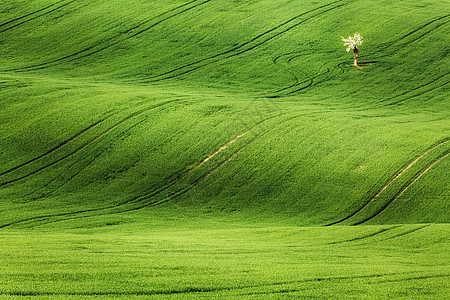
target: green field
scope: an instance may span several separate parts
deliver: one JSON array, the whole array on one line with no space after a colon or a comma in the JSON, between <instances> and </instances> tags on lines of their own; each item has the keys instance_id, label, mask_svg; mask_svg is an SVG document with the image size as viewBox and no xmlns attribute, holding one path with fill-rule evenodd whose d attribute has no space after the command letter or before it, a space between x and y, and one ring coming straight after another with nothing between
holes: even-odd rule
<instances>
[{"instance_id":1,"label":"green field","mask_svg":"<svg viewBox=\"0 0 450 300\"><path fill-rule=\"evenodd\" d=\"M203 298L442 299L449 299L450 201L449 33L450 7L448 0L401 1L349 0L326 1L214 0L26 0L2 0L0 12L0 299L119 298ZM358 68L351 66L354 55L346 52L340 37L359 32L363 37Z\"/></svg>"}]
</instances>

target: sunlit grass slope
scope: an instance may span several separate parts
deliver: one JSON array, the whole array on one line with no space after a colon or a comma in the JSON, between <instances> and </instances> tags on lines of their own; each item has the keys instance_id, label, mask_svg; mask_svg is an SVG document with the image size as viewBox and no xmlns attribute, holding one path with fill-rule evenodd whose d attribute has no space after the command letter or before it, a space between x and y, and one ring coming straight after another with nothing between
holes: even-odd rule
<instances>
[{"instance_id":1,"label":"sunlit grass slope","mask_svg":"<svg viewBox=\"0 0 450 300\"><path fill-rule=\"evenodd\" d=\"M21 227L135 211L151 214L157 207L176 216L184 214L215 217L222 214L301 225L414 223L448 222L448 170L450 142L448 110L449 54L448 35L450 15L448 1L316 1L113 1L109 0L15 1L5 0L0 9L0 95L1 99L0 156L0 227ZM340 38L359 31L365 40L360 52L360 68L351 68L352 55L347 53Z\"/></svg>"}]
</instances>

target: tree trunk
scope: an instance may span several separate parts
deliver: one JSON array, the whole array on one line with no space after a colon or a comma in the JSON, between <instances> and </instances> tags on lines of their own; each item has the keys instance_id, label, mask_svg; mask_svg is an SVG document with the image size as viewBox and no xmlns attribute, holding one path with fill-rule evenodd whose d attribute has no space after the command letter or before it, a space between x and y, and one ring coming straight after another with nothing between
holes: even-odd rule
<instances>
[{"instance_id":1,"label":"tree trunk","mask_svg":"<svg viewBox=\"0 0 450 300\"><path fill-rule=\"evenodd\" d=\"M358 63L357 63L359 51L356 47L353 49L354 55L354 61L353 66L358 67Z\"/></svg>"}]
</instances>

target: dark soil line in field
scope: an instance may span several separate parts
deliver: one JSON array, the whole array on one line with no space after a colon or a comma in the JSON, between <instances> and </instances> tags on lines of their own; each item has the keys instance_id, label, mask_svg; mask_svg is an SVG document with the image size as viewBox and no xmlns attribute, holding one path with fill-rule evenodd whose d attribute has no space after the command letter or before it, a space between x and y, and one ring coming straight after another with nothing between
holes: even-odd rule
<instances>
[{"instance_id":1,"label":"dark soil line in field","mask_svg":"<svg viewBox=\"0 0 450 300\"><path fill-rule=\"evenodd\" d=\"M340 4L310 17L306 18L299 22L284 29L277 33L270 35L269 34L295 21L301 17L340 2L343 1L335 1L304 12L258 35L250 40L245 42L240 45L225 51L176 68L160 74L148 77L144 82L147 83L170 79L189 73L214 63L246 53L262 45L278 36L283 34L311 19L330 11L344 6L346 4ZM257 42L255 45L249 45L255 42ZM179 71L182 72L175 73ZM258 40L262 39L262 41Z\"/></svg>"},{"instance_id":2,"label":"dark soil line in field","mask_svg":"<svg viewBox=\"0 0 450 300\"><path fill-rule=\"evenodd\" d=\"M423 229L427 227L429 227L429 225L425 225L412 229L408 230L402 233L392 236L384 240L389 240L405 236L413 233Z\"/></svg>"},{"instance_id":3,"label":"dark soil line in field","mask_svg":"<svg viewBox=\"0 0 450 300\"><path fill-rule=\"evenodd\" d=\"M139 203L155 196L177 183L185 177L193 170L191 169L186 172L178 179L148 194L133 198L112 206L90 209L73 212L58 214L39 216L8 223L9 224L0 225L0 229L29 222L33 222L48 221L43 224L48 224L82 218L86 218L100 216L96 214L92 215L77 216L75 215L102 211L102 215L109 214L124 213L141 210L145 208L151 207L163 204L185 193L190 190L196 185L226 163L243 150L258 137L266 133L271 130L269 129L264 132L257 134L248 142L212 170L196 179L194 182L187 187L179 191L174 192L173 194L159 201L119 211L106 212L106 210L112 210L135 203ZM284 123L296 118L308 115L314 114L316 113L307 113L305 114L300 114L289 118L280 123ZM261 121L257 124L253 125L254 126L246 131L248 131L257 126L270 119L283 115L284 114L275 115ZM74 216L69 218L54 220L50 218L65 217L67 216ZM39 226L39 224L29 226L32 227Z\"/></svg>"},{"instance_id":4,"label":"dark soil line in field","mask_svg":"<svg viewBox=\"0 0 450 300\"><path fill-rule=\"evenodd\" d=\"M340 74L346 73L342 67L345 63L340 63L333 67L333 69L327 68L325 72L320 73L319 74L320 70L308 80L305 80L296 85L291 85L287 87L281 89L275 92L282 92L282 91L290 89L308 81L310 82L305 86L295 89L284 94L287 96L290 96L295 94L310 87L319 85L320 84L328 81L336 77ZM340 70L339 74L334 74L335 70L336 70L338 69ZM320 80L315 80L323 76L325 76L324 79Z\"/></svg>"},{"instance_id":5,"label":"dark soil line in field","mask_svg":"<svg viewBox=\"0 0 450 300\"><path fill-rule=\"evenodd\" d=\"M22 19L50 8L63 2L67 0L62 0L57 2L42 8L24 15L19 17L14 18L1 24L0 23L0 28L6 25L11 23Z\"/></svg>"},{"instance_id":6,"label":"dark soil line in field","mask_svg":"<svg viewBox=\"0 0 450 300\"><path fill-rule=\"evenodd\" d=\"M275 57L273 60L274 65L288 73L294 77L294 83L286 87L275 91L275 93L278 93L284 90L291 88L300 84L300 80L296 73L295 73L279 64L278 61L284 55L282 55ZM304 72L302 70L298 70L305 75L307 77L309 76ZM307 79L302 82L303 83L309 81ZM311 80L313 79L308 79Z\"/></svg>"},{"instance_id":7,"label":"dark soil line in field","mask_svg":"<svg viewBox=\"0 0 450 300\"><path fill-rule=\"evenodd\" d=\"M427 31L423 34L418 37L414 38L410 41L407 42L396 49L387 54L383 54L384 51L385 51L390 48L395 47L400 42L407 38L415 33L419 32L420 30L425 29L429 26L436 22L449 17L450 16L448 13L447 15L441 16L433 19L406 34L401 37L394 40L386 43L387 45L380 49L375 51L369 51L365 54L370 55L375 55L379 58L388 56L397 51L418 40L424 36L430 33L435 29L441 27L439 26L445 25L448 21L441 24L438 24L438 26ZM382 53L380 54L382 54L381 56L377 55L378 54Z\"/></svg>"},{"instance_id":8,"label":"dark soil line in field","mask_svg":"<svg viewBox=\"0 0 450 300\"><path fill-rule=\"evenodd\" d=\"M311 278L307 279L281 282L262 284L258 284L246 286L225 288L224 290L234 291L238 290L253 289L258 288L273 287L294 284L302 284L322 282L338 281L347 280L356 280L380 278L391 276L406 275L410 273L405 273L401 274L397 273L386 273L384 274L373 274L369 275L349 276L322 277ZM289 288L278 291L271 291L263 292L265 291L250 292L239 294L240 295L262 295L293 292L304 291L304 289L292 288Z\"/></svg>"},{"instance_id":9,"label":"dark soil line in field","mask_svg":"<svg viewBox=\"0 0 450 300\"><path fill-rule=\"evenodd\" d=\"M233 291L286 285L291 284L302 284L333 281L352 280L376 278L384 278L382 277L401 275L396 273L388 273L386 274L379 274L355 276L318 277L301 280L281 282L257 284L244 286L229 286L210 288L212 287L187 287L175 289L157 290L123 291L125 292L116 291L68 292L55 292L33 291L30 290L26 291L0 292L0 295L11 296L145 296L166 295L189 294L212 293L216 292ZM240 294L238 295L263 295L281 293L285 293L302 291L304 289L293 289L291 288L278 291L256 292L251 292ZM448 275L427 276L417 277L419 279L442 277L447 277ZM388 281L378 281L381 282L390 282Z\"/></svg>"},{"instance_id":10,"label":"dark soil line in field","mask_svg":"<svg viewBox=\"0 0 450 300\"><path fill-rule=\"evenodd\" d=\"M410 168L420 159L432 150L450 140L450 137L449 137L433 145L427 149L422 153L416 157L405 166L400 169L393 178L390 179L381 189L362 206L357 210L351 214L339 220L325 225L325 226L329 226L337 224L347 220L354 216L360 212L371 203L385 190L396 180L405 172Z\"/></svg>"},{"instance_id":11,"label":"dark soil line in field","mask_svg":"<svg viewBox=\"0 0 450 300\"><path fill-rule=\"evenodd\" d=\"M198 164L187 171L175 181L170 183L166 188L166 186L150 194L144 195L127 202L121 204L116 206L116 207L131 203L138 203L148 199L160 193L167 188L172 186L178 183L213 157L218 154L224 150L229 146L248 133L254 128L259 125L271 119L281 116L285 114L277 114L279 115L274 115L262 120L254 124L244 132L236 136L235 138L223 145L211 155L204 159ZM176 191L176 192L165 199L159 201L155 203L151 203L139 209L141 209L150 206L154 206L159 205L185 193L186 192L191 189L201 181L223 165L240 152L245 148L259 136L261 135L261 133L255 135L252 139L217 166L207 173L201 176L195 180L192 184L185 188L180 191Z\"/></svg>"},{"instance_id":12,"label":"dark soil line in field","mask_svg":"<svg viewBox=\"0 0 450 300\"><path fill-rule=\"evenodd\" d=\"M424 84L412 89L399 94L382 100L376 103L384 103L389 101L406 95L428 86L432 84L449 75L450 73L447 73L435 78L428 82ZM417 95L410 97L405 100L398 101L393 103L389 103L386 105L394 105L407 100L411 98L416 97L434 90L443 86L444 86L450 82L447 82L437 87L424 92L422 92Z\"/></svg>"},{"instance_id":13,"label":"dark soil line in field","mask_svg":"<svg viewBox=\"0 0 450 300\"><path fill-rule=\"evenodd\" d=\"M395 226L388 228L381 229L373 233L369 234L359 237L346 240L329 243L329 245L339 244L344 243L358 241L370 238L375 236L386 232L397 228L402 226L398 225L400 226Z\"/></svg>"},{"instance_id":14,"label":"dark soil line in field","mask_svg":"<svg viewBox=\"0 0 450 300\"><path fill-rule=\"evenodd\" d=\"M133 113L128 116L112 126L104 131L99 135L95 137L89 141L85 143L73 151L48 164L20 177L7 181L0 183L0 188L6 185L22 180L31 176L56 164L78 153L116 128L130 119L148 111L152 109L158 108L165 105L178 101L179 100L171 100L162 103L150 106L139 111Z\"/></svg>"},{"instance_id":15,"label":"dark soil line in field","mask_svg":"<svg viewBox=\"0 0 450 300\"><path fill-rule=\"evenodd\" d=\"M155 196L177 183L177 181L172 182L149 194L141 196L137 198L133 198L118 204L111 206L65 213L41 216L26 219L17 221L2 225L0 225L0 229L20 224L31 222L45 222L38 224L31 224L29 228L38 226L40 225L66 221L77 219L88 218L103 215L126 213L140 210L151 207L158 206L167 202L168 202L192 189L196 185L219 167L226 163L230 159L227 159L212 171L200 177L187 187L181 190L175 192L171 195L159 201L130 208L126 208L115 212L114 209L121 208L126 205L136 203L138 204ZM239 152L254 140L252 140L238 150L233 155ZM101 211L101 214L93 214L77 216L77 215L89 213L95 213ZM53 220L51 218L66 217L70 216L72 217ZM106 210L114 210L109 212Z\"/></svg>"},{"instance_id":16,"label":"dark soil line in field","mask_svg":"<svg viewBox=\"0 0 450 300\"><path fill-rule=\"evenodd\" d=\"M346 73L342 67L343 63L338 64L331 70L330 68L326 68L326 71L320 72L323 67L325 67L326 63L313 75L311 75L301 70L295 70L303 75L307 78L301 81L298 75L293 71L288 68L292 60L293 60L304 55L298 51L295 51L288 53L277 56L273 60L274 65L288 73L294 77L295 82L285 87L278 89L272 93L276 94L271 97L280 97L281 95L274 96L280 94L285 91L284 95L287 96L295 94L314 85L328 81L338 75L331 76L336 69L340 69L342 73ZM286 66L282 66L278 61L283 57L292 54L299 54L289 58L287 61ZM325 76L328 74L329 75L320 81L315 81L318 77ZM306 85L299 87L301 85L305 83L307 83ZM297 88L290 91L287 91L294 88Z\"/></svg>"},{"instance_id":17,"label":"dark soil line in field","mask_svg":"<svg viewBox=\"0 0 450 300\"><path fill-rule=\"evenodd\" d=\"M151 203L142 207L137 208L142 209L147 207L159 205L167 202L185 193L190 190L203 180L221 167L242 151L259 137L265 134L274 128L270 128L256 135L248 142L239 149L232 154L226 159L207 173L194 180L192 184L180 191L178 191L166 198L155 203ZM285 114L278 114L265 119L255 124L250 128L245 131L241 136L247 133L252 129L257 126L273 118L281 116ZM312 114L311 112L306 114L302 114L291 117L275 125L278 126L293 119L307 115ZM146 195L140 197L135 200L129 201L129 203L138 203L150 198ZM197 168L200 166L191 169L186 172L180 179L181 180L184 178ZM229 142L225 145L230 145L233 143ZM156 196L153 193L152 196ZM124 203L120 204L123 205Z\"/></svg>"},{"instance_id":18,"label":"dark soil line in field","mask_svg":"<svg viewBox=\"0 0 450 300\"><path fill-rule=\"evenodd\" d=\"M310 83L307 85L293 90L286 93L287 96L289 96L297 93L314 85L315 84L316 86L318 82L313 81L315 80L315 79L320 77L331 73L332 71L328 68L325 69L327 70L322 73L316 73L311 79ZM329 80L330 79L326 79L322 82Z\"/></svg>"},{"instance_id":19,"label":"dark soil line in field","mask_svg":"<svg viewBox=\"0 0 450 300\"><path fill-rule=\"evenodd\" d=\"M450 274L440 274L438 275L428 275L411 277L401 278L397 279L385 280L378 281L377 284L380 283L400 282L406 281L417 280L422 280L439 278L443 278L450 277Z\"/></svg>"},{"instance_id":20,"label":"dark soil line in field","mask_svg":"<svg viewBox=\"0 0 450 300\"><path fill-rule=\"evenodd\" d=\"M25 18L41 12L51 8L63 2L65 2L65 0L54 3L48 6L22 16L8 21L0 25L0 33L2 33L9 30L19 26L25 23L33 20L51 13L60 9L72 3L76 2L76 0L69 1L57 7L47 11L37 16L30 18L19 23L4 29L1 29L3 27L11 23L21 20Z\"/></svg>"},{"instance_id":21,"label":"dark soil line in field","mask_svg":"<svg viewBox=\"0 0 450 300\"><path fill-rule=\"evenodd\" d=\"M5 175L25 166L30 164L56 151L67 144L71 142L91 129L102 123L111 117L120 112L116 112L118 113L111 114L100 120L92 124L80 132L51 149L46 152L45 153L25 162L5 171L1 172L0 176Z\"/></svg>"},{"instance_id":22,"label":"dark soil line in field","mask_svg":"<svg viewBox=\"0 0 450 300\"><path fill-rule=\"evenodd\" d=\"M401 50L406 48L409 45L413 43L418 41L424 37L440 27L448 23L450 21L447 21L440 24L439 24L435 27L417 37L412 40L398 46L397 45L397 49L392 50L392 51L382 55L381 57L391 56L393 54ZM446 15L446 16L439 18L436 20L435 21L443 19L449 17L450 15ZM398 42L397 40L396 44Z\"/></svg>"},{"instance_id":23,"label":"dark soil line in field","mask_svg":"<svg viewBox=\"0 0 450 300\"><path fill-rule=\"evenodd\" d=\"M105 210L112 209L123 206L127 204L148 199L158 194L177 183L180 180L187 176L193 169L193 168L184 173L176 180L148 194L135 198L128 200L113 206L91 209L73 212L58 214L39 216L17 221L2 225L0 225L0 229L3 228L8 227L22 223L33 221L44 221L50 218L55 217L61 217L85 213L94 212ZM252 128L248 129L245 133L249 131L254 127L267 120L277 116L272 116L264 120L263 120L258 124L253 125ZM57 220L57 222L64 221L64 220ZM92 217L90 216L80 216L83 217ZM116 123L115 127L119 126ZM111 127L108 131L112 130ZM176 101L172 100L168 102ZM122 119L122 124L124 121ZM69 220L69 219L65 219L65 220ZM166 104L167 102L163 103ZM98 139L99 137L95 138ZM230 144L230 142L227 143ZM202 162L199 163L202 164ZM75 218L70 218L71 219Z\"/></svg>"},{"instance_id":24,"label":"dark soil line in field","mask_svg":"<svg viewBox=\"0 0 450 300\"><path fill-rule=\"evenodd\" d=\"M47 192L38 198L44 198L49 196L66 185L74 178L77 176L85 169L89 166L99 157L105 152L107 148L105 146L104 149L99 151L93 155L90 153L83 154L91 160L82 166L62 184L52 190ZM22 196L23 199L42 190L50 185L51 183L56 181L64 172L63 171L37 190L34 191L26 195ZM146 121L146 118L136 123L124 131L118 134L115 138L116 140L123 136L133 128ZM81 158L71 164L72 165L66 169L72 169L72 166L79 167L81 163L79 162ZM170 108L165 108L166 110ZM165 109L160 110L162 111Z\"/></svg>"},{"instance_id":25,"label":"dark soil line in field","mask_svg":"<svg viewBox=\"0 0 450 300\"><path fill-rule=\"evenodd\" d=\"M201 3L188 8L157 21L144 29L140 29L139 32L127 35L127 34L156 19L162 17L175 11L198 1L199 0L194 0L164 12L133 27L128 29L124 32L113 36L106 39L93 45L60 58L42 63L24 67L5 70L5 72L14 71L25 71L45 69L46 68L53 64L68 60L73 61L87 57L108 49L120 43L138 35L152 28L169 19L177 16L187 11L211 1L212 0L207 0ZM94 48L101 47L98 49Z\"/></svg>"},{"instance_id":26,"label":"dark soil line in field","mask_svg":"<svg viewBox=\"0 0 450 300\"><path fill-rule=\"evenodd\" d=\"M388 106L397 105L409 100L416 97L421 96L427 93L432 92L436 90L445 86L450 83L450 81L448 81L438 86L432 88L423 92L421 92L412 96L406 98L402 100L397 101L392 103L387 104L386 106ZM450 73L449 73L445 75L449 75ZM432 83L434 83L433 81Z\"/></svg>"},{"instance_id":27,"label":"dark soil line in field","mask_svg":"<svg viewBox=\"0 0 450 300\"><path fill-rule=\"evenodd\" d=\"M194 0L170 10L163 13L150 20L144 22L139 25L127 30L119 35L113 37L106 40L108 42L117 38L120 39L110 44L104 46L91 52L85 54L77 57L74 56L88 51L100 45L105 43L105 42L92 46L88 48L66 57L64 59L70 58L69 61L73 61L88 57L110 48L120 43L130 39L143 33L148 31L154 27L170 19L178 16L186 12L196 8L209 2L213 0L207 0L200 3L184 9L155 22L151 25L134 33L128 35L126 34L136 29L140 26L161 17L165 15L173 12L190 4L198 1L199 0ZM120 38L125 35L125 38L122 39Z\"/></svg>"},{"instance_id":28,"label":"dark soil line in field","mask_svg":"<svg viewBox=\"0 0 450 300\"><path fill-rule=\"evenodd\" d=\"M383 207L374 214L372 216L368 217L363 220L356 223L353 225L359 225L368 221L372 219L383 212L389 205L397 199L414 183L423 175L429 170L436 164L450 154L450 150L448 150L436 160L431 163L425 168L423 169L415 175L411 181L403 186L401 190L389 201L383 205Z\"/></svg>"}]
</instances>

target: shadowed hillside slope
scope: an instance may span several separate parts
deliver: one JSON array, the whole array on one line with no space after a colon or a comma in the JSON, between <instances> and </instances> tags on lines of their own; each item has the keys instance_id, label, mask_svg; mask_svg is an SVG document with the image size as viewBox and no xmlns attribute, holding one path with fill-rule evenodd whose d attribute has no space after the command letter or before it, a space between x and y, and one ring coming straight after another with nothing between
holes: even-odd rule
<instances>
[{"instance_id":1,"label":"shadowed hillside slope","mask_svg":"<svg viewBox=\"0 0 450 300\"><path fill-rule=\"evenodd\" d=\"M302 225L422 223L448 222L450 130L448 91L450 65L448 36L450 16L450 3L441 0L407 1L338 0L334 1L226 1L204 0L182 1L99 0L23 1L4 0L0 8L0 211L0 227L24 227L109 215L116 218L132 213L134 221L162 214L177 218L227 215L254 220L277 221ZM352 55L347 53L340 38L359 31L365 40L359 55L362 68L351 68Z\"/></svg>"}]
</instances>

